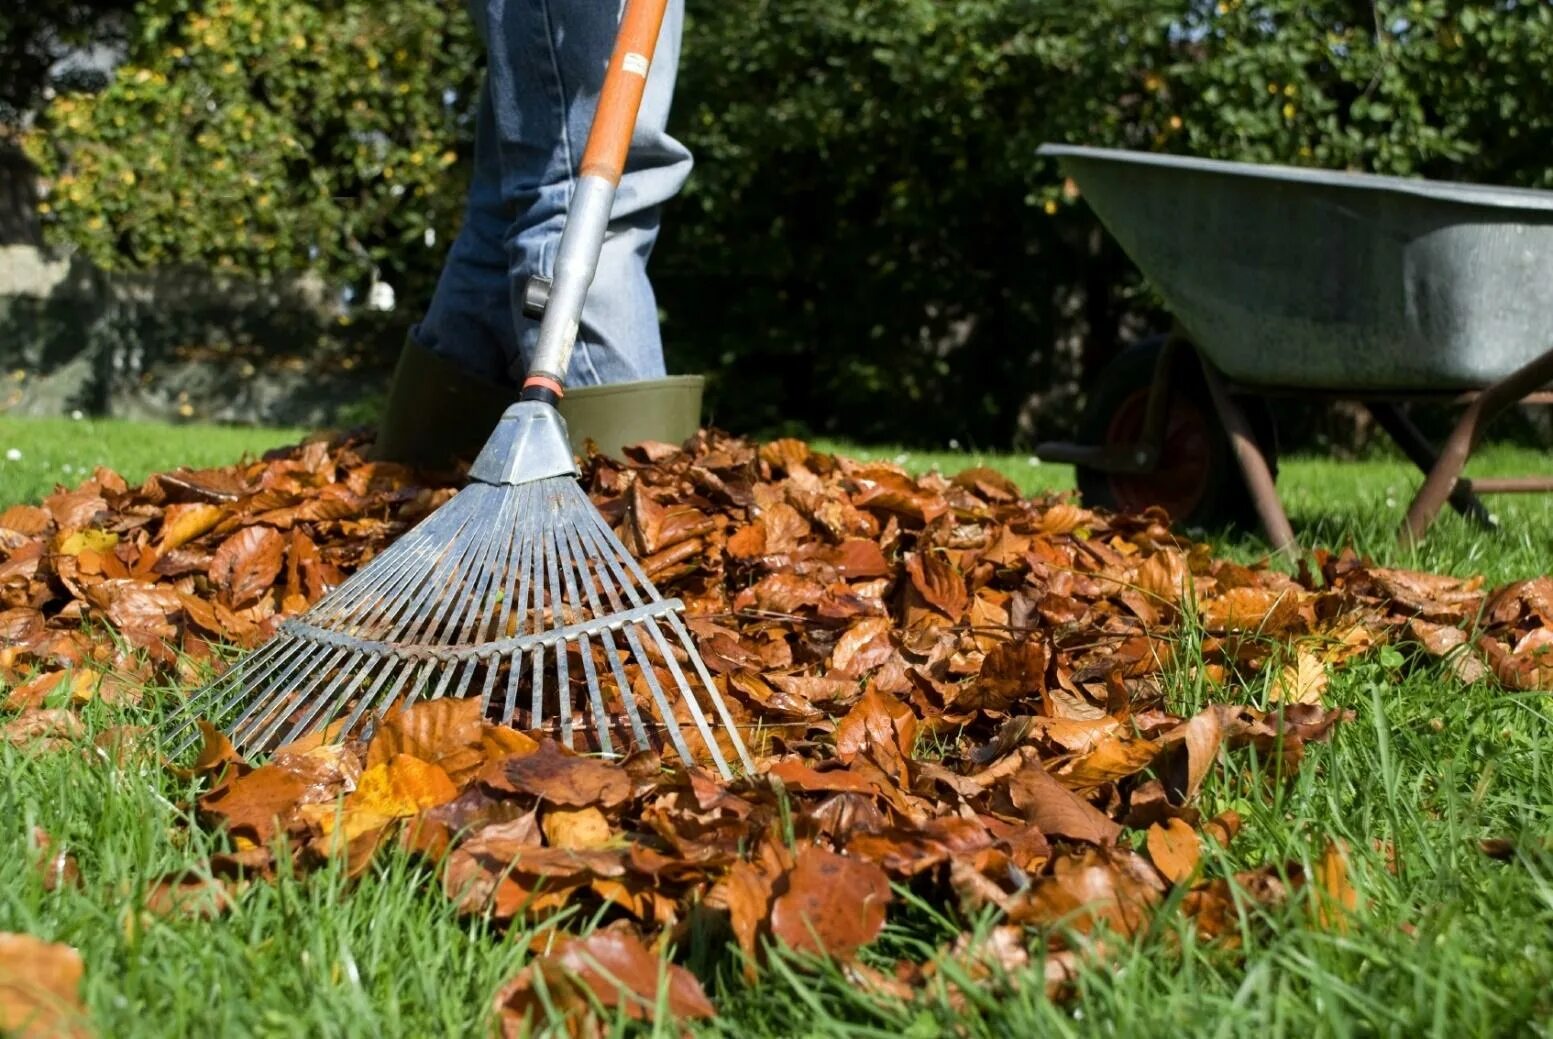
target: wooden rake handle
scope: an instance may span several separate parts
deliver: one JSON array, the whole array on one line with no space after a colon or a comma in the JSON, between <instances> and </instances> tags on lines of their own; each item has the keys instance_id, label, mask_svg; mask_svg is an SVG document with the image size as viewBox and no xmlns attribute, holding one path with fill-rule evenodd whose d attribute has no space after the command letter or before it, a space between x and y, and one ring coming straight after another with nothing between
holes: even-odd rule
<instances>
[{"instance_id":1,"label":"wooden rake handle","mask_svg":"<svg viewBox=\"0 0 1553 1039\"><path fill-rule=\"evenodd\" d=\"M599 99L579 171L582 176L599 176L617 185L621 177L668 0L628 0Z\"/></svg>"}]
</instances>

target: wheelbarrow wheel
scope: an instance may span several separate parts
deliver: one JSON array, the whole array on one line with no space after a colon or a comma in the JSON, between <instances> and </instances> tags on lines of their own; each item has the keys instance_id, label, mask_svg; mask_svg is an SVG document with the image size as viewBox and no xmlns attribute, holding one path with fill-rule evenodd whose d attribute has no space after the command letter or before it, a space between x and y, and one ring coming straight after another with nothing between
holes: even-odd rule
<instances>
[{"instance_id":1,"label":"wheelbarrow wheel","mask_svg":"<svg viewBox=\"0 0 1553 1039\"><path fill-rule=\"evenodd\" d=\"M1138 512L1152 505L1161 506L1178 526L1202 528L1255 527L1258 522L1254 502L1240 470L1228 435L1220 423L1193 351L1182 350L1170 370L1170 402L1157 468L1151 473L1107 473L1087 466L1077 466L1077 482L1085 504L1126 512ZM1113 448L1137 446L1143 441L1149 393L1165 341L1163 336L1141 342L1123 351L1103 369L1092 389L1078 428L1080 443ZM1277 471L1275 424L1264 400L1242 397L1241 402L1271 471Z\"/></svg>"}]
</instances>

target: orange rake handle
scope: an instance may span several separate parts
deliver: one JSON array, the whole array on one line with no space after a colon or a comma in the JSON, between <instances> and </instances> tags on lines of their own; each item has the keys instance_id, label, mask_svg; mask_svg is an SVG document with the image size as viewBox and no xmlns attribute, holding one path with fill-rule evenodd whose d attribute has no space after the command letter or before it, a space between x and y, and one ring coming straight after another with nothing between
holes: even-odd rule
<instances>
[{"instance_id":1,"label":"orange rake handle","mask_svg":"<svg viewBox=\"0 0 1553 1039\"><path fill-rule=\"evenodd\" d=\"M617 185L622 173L668 0L629 0L621 22L580 167L581 176L600 176Z\"/></svg>"}]
</instances>

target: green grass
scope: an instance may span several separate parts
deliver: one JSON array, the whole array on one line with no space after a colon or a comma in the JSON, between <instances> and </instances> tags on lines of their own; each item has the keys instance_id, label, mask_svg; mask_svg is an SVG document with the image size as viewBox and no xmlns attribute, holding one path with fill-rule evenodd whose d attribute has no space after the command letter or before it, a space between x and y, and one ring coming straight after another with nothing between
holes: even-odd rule
<instances>
[{"instance_id":1,"label":"green grass","mask_svg":"<svg viewBox=\"0 0 1553 1039\"><path fill-rule=\"evenodd\" d=\"M246 454L257 455L277 446L295 442L306 434L299 429L264 429L189 424L172 426L115 420L53 418L22 419L0 415L0 507L22 501L34 501L51 492L57 484L72 488L90 476L97 465L112 469L134 484L150 473L180 465L192 468L229 464Z\"/></svg>"},{"instance_id":2,"label":"green grass","mask_svg":"<svg viewBox=\"0 0 1553 1039\"><path fill-rule=\"evenodd\" d=\"M726 954L691 941L690 952L722 1014L699 1031L726 1036L1151 1035L1469 1035L1546 1033L1553 1005L1553 712L1545 698L1462 687L1431 664L1370 659L1335 675L1328 696L1358 716L1328 743L1310 746L1299 774L1282 780L1248 754L1234 754L1204 788L1205 811L1234 807L1246 818L1241 836L1208 868L1221 871L1287 861L1313 863L1334 835L1349 842L1361 907L1341 934L1319 928L1303 899L1267 915L1246 912L1237 948L1200 942L1167 911L1143 937L1107 940L1107 962L1080 974L1076 1001L1058 1005L1045 1000L1039 967L1005 987L972 986L968 998L951 1001L940 984L909 1003L875 997L835 969L809 973L779 962L746 987ZM85 997L102 1035L479 1035L495 986L519 965L532 934L516 928L501 934L456 916L420 866L391 856L351 889L337 869L252 887L221 920L142 920L137 910L152 877L191 865L212 849L214 838L179 825L187 789L149 761L114 766L86 741L81 752L29 756L0 746L0 927L76 944L87 962ZM1418 477L1397 462L1287 461L1280 482L1297 529L1306 543L1355 544L1385 562L1487 576L1494 582L1546 573L1553 544L1553 502L1534 497L1492 499L1505 529L1484 535L1448 515L1420 550L1397 550L1392 534ZM244 433L218 446L204 430L114 426L132 445L72 443L128 470L209 461L288 438ZM56 480L75 426L0 421L0 447L21 443L24 462L0 472L0 505ZM83 888L47 893L29 862L25 836L36 823L79 855ZM914 952L952 937L943 907L919 905L900 915L876 946L881 956ZM1069 487L1071 471L998 455L984 459L1030 490ZM1535 453L1495 448L1476 472L1549 472L1553 465ZM1172 696L1186 710L1206 697L1182 670L1172 673ZM1476 846L1485 837L1511 838L1521 850L1509 862L1489 859ZM141 717L94 706L86 716L91 731ZM903 464L958 469L964 456L910 455ZM1265 551L1253 538L1222 546L1246 558ZM29 449L54 468L27 470Z\"/></svg>"}]
</instances>

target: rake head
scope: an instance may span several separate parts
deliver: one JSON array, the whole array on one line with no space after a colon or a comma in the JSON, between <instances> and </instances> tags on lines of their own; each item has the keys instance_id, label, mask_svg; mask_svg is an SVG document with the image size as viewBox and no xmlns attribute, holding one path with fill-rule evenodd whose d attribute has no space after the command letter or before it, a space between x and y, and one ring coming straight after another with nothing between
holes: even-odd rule
<instances>
[{"instance_id":1,"label":"rake head","mask_svg":"<svg viewBox=\"0 0 1553 1039\"><path fill-rule=\"evenodd\" d=\"M270 750L322 729L339 738L359 733L389 709L426 699L479 695L488 717L522 728L551 730L569 747L581 736L589 748L608 754L667 741L687 763L693 759L684 729L692 728L722 775L729 776L728 748L747 769L753 768L730 713L687 631L680 600L663 598L597 511L578 482L561 418L548 404L530 401L510 407L470 472L471 484L302 615L283 621L271 640L190 698L179 754L194 740L193 717L235 718L226 726L235 746L246 754Z\"/></svg>"}]
</instances>

